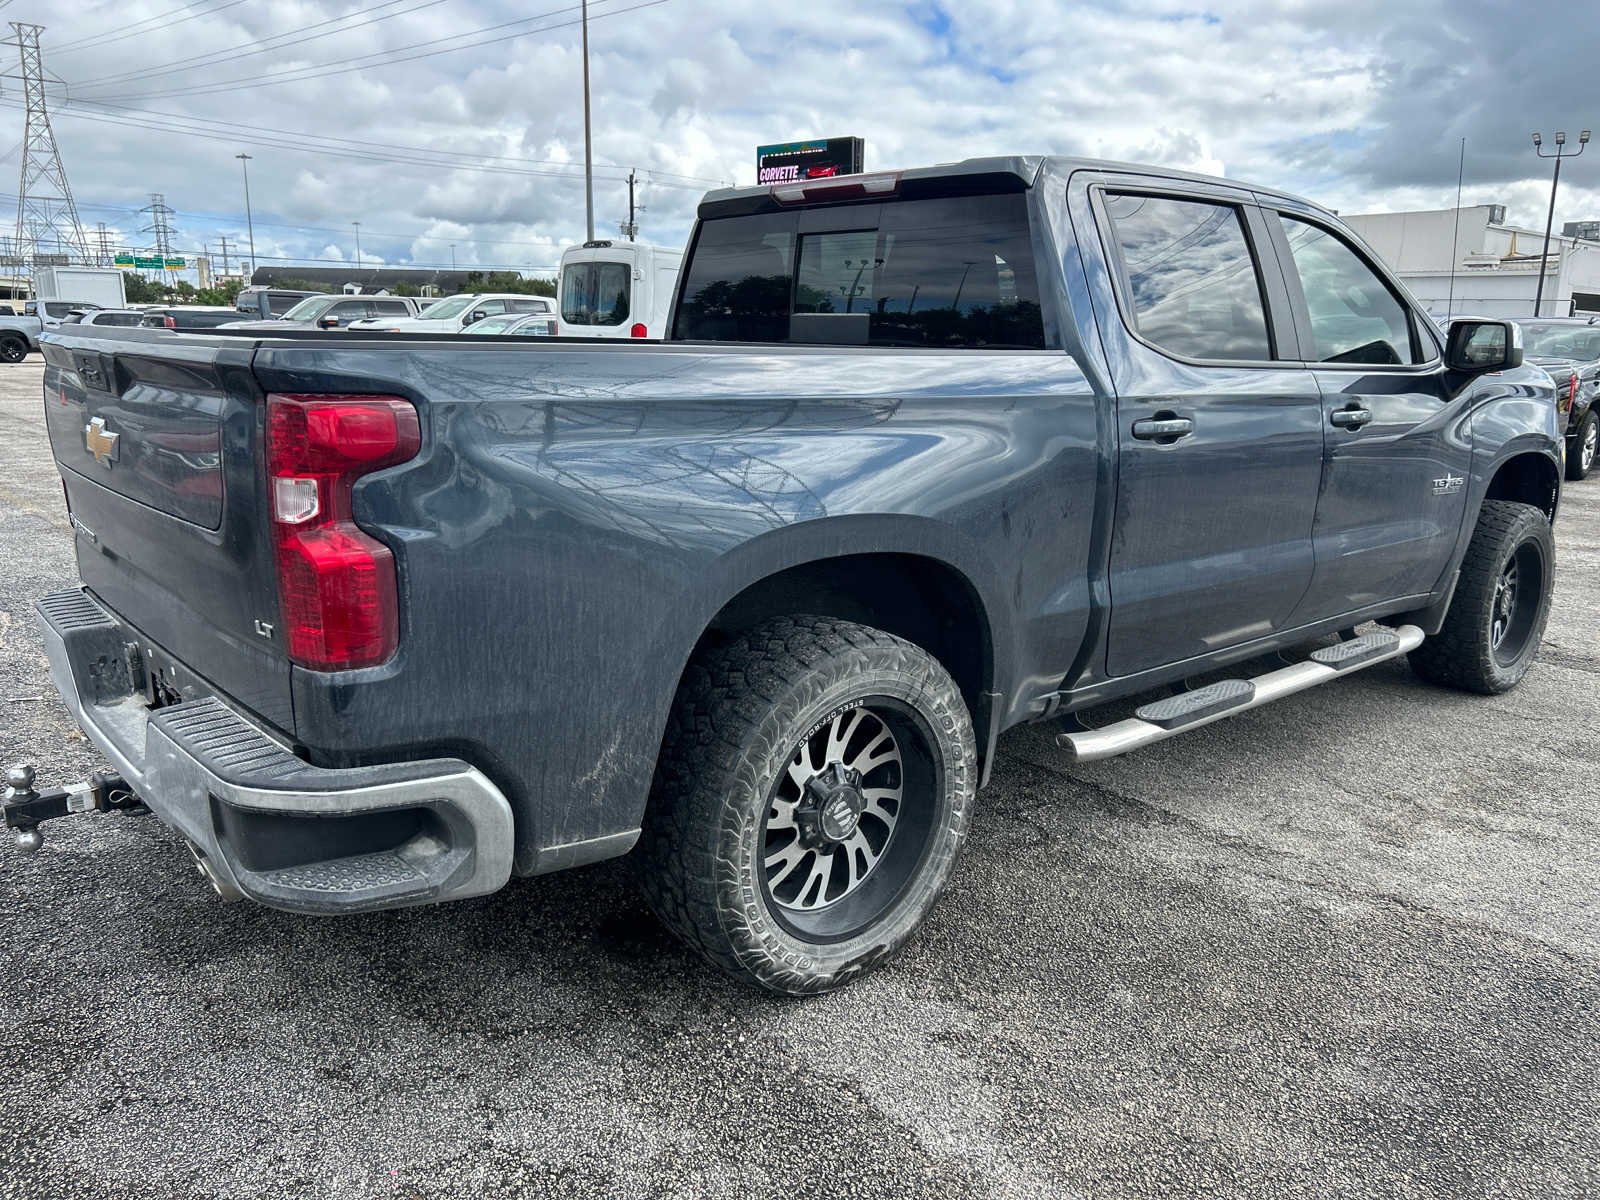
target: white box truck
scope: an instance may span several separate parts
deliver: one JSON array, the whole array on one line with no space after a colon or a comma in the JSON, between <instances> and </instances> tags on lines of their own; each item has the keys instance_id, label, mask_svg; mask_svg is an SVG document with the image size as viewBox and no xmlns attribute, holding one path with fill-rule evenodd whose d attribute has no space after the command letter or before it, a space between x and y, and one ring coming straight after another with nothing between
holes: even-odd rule
<instances>
[{"instance_id":1,"label":"white box truck","mask_svg":"<svg viewBox=\"0 0 1600 1200\"><path fill-rule=\"evenodd\" d=\"M57 266L37 268L32 279L35 299L41 301L55 301L109 308L125 308L126 304L123 272L116 268Z\"/></svg>"}]
</instances>

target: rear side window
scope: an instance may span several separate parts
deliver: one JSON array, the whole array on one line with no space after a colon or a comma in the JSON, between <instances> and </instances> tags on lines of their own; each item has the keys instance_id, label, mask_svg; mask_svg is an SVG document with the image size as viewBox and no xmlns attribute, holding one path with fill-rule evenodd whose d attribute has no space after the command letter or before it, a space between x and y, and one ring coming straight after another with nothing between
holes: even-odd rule
<instances>
[{"instance_id":1,"label":"rear side window","mask_svg":"<svg viewBox=\"0 0 1600 1200\"><path fill-rule=\"evenodd\" d=\"M1024 194L1011 194L898 201L860 208L862 227L801 233L802 212L712 219L702 224L691 260L673 335L677 339L849 344L949 348L1044 348L1044 335ZM838 221L848 222L851 210L838 210Z\"/></svg>"},{"instance_id":2,"label":"rear side window","mask_svg":"<svg viewBox=\"0 0 1600 1200\"><path fill-rule=\"evenodd\" d=\"M508 302L508 311L515 313L541 313L549 311L549 302L542 299L529 299L527 300L513 300Z\"/></svg>"},{"instance_id":3,"label":"rear side window","mask_svg":"<svg viewBox=\"0 0 1600 1200\"><path fill-rule=\"evenodd\" d=\"M1109 193L1104 200L1121 260L1130 319L1136 332L1161 349L1192 359L1262 361L1273 357L1259 279L1238 209L1231 205L1148 195Z\"/></svg>"},{"instance_id":4,"label":"rear side window","mask_svg":"<svg viewBox=\"0 0 1600 1200\"><path fill-rule=\"evenodd\" d=\"M570 263L565 269L561 285L561 316L568 323L579 325L612 326L621 324L627 320L630 306L631 270L627 264L611 262Z\"/></svg>"},{"instance_id":5,"label":"rear side window","mask_svg":"<svg viewBox=\"0 0 1600 1200\"><path fill-rule=\"evenodd\" d=\"M1312 344L1307 356L1321 362L1393 365L1420 361L1415 353L1407 310L1391 290L1347 243L1325 229L1279 213L1300 281L1310 319Z\"/></svg>"},{"instance_id":6,"label":"rear side window","mask_svg":"<svg viewBox=\"0 0 1600 1200\"><path fill-rule=\"evenodd\" d=\"M288 294L269 293L267 299L269 311L275 316L280 316L286 313L297 305L304 297Z\"/></svg>"},{"instance_id":7,"label":"rear side window","mask_svg":"<svg viewBox=\"0 0 1600 1200\"><path fill-rule=\"evenodd\" d=\"M377 315L409 315L410 309L404 302L395 300L376 300L371 303Z\"/></svg>"}]
</instances>

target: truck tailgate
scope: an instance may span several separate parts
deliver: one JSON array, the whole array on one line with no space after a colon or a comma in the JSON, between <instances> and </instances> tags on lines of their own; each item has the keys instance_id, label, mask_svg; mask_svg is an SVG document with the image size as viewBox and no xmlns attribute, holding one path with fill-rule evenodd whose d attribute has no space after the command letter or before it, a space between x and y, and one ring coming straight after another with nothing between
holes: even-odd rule
<instances>
[{"instance_id":1,"label":"truck tailgate","mask_svg":"<svg viewBox=\"0 0 1600 1200\"><path fill-rule=\"evenodd\" d=\"M288 663L272 633L278 618L270 529L261 508L263 469L259 461L263 397L250 372L253 344L133 329L85 331L60 333L45 345L44 401L52 452L60 470L74 524L80 577L91 592L153 645L159 667L160 650L203 673L205 681L285 731L293 728Z\"/></svg>"}]
</instances>

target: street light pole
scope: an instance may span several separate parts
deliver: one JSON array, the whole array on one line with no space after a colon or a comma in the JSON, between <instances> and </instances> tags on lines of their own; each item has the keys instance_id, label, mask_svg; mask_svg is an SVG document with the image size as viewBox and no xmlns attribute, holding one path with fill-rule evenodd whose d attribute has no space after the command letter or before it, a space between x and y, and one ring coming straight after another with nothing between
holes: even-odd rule
<instances>
[{"instance_id":1,"label":"street light pole","mask_svg":"<svg viewBox=\"0 0 1600 1200\"><path fill-rule=\"evenodd\" d=\"M359 233L361 222L358 220L352 222L355 230L355 240L356 264L358 272L361 270L361 253L359 237Z\"/></svg>"},{"instance_id":2,"label":"street light pole","mask_svg":"<svg viewBox=\"0 0 1600 1200\"><path fill-rule=\"evenodd\" d=\"M1553 158L1555 163L1536 293L1534 317L1540 316L1555 202L1562 159L1565 155L1566 131L1556 131L1555 138L1556 150L1552 155L1543 151L1541 134L1536 132L1531 135L1537 154L1542 158ZM1588 129L1580 132L1578 149L1571 153L1572 158L1581 155L1592 134Z\"/></svg>"},{"instance_id":3,"label":"street light pole","mask_svg":"<svg viewBox=\"0 0 1600 1200\"><path fill-rule=\"evenodd\" d=\"M584 116L586 208L586 241L595 241L594 221L591 124L587 13L587 0L582 0L582 33Z\"/></svg>"},{"instance_id":4,"label":"street light pole","mask_svg":"<svg viewBox=\"0 0 1600 1200\"><path fill-rule=\"evenodd\" d=\"M245 153L235 155L241 162L243 173L249 237L251 265L251 283L253 278L256 267L256 255L253 234L253 217L251 211L250 195L248 181L248 171L247 162L253 157Z\"/></svg>"}]
</instances>

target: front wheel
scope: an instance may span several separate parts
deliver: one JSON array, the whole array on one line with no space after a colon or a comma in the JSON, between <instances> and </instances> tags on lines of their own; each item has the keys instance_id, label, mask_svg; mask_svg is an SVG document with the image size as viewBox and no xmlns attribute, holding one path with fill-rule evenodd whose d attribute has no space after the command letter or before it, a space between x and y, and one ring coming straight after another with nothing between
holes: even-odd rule
<instances>
[{"instance_id":1,"label":"front wheel","mask_svg":"<svg viewBox=\"0 0 1600 1200\"><path fill-rule=\"evenodd\" d=\"M21 363L26 357L29 349L28 343L22 338L14 334L0 337L0 361L8 363Z\"/></svg>"},{"instance_id":2,"label":"front wheel","mask_svg":"<svg viewBox=\"0 0 1600 1200\"><path fill-rule=\"evenodd\" d=\"M1593 467L1600 447L1600 417L1592 407L1585 417L1569 443L1566 467L1566 478L1570 481L1579 481L1584 479Z\"/></svg>"},{"instance_id":3,"label":"front wheel","mask_svg":"<svg viewBox=\"0 0 1600 1200\"><path fill-rule=\"evenodd\" d=\"M922 922L943 890L965 836L976 778L974 738L963 698L944 668L921 648L881 631L847 621L801 616L766 621L692 664L675 704L649 804L639 851L642 888L658 915L676 934L719 968L776 992L804 994L827 991L874 967L900 947Z\"/></svg>"},{"instance_id":4,"label":"front wheel","mask_svg":"<svg viewBox=\"0 0 1600 1200\"><path fill-rule=\"evenodd\" d=\"M1506 692L1521 680L1537 653L1550 609L1554 576L1554 537L1549 520L1539 508L1511 501L1485 500L1461 568L1456 590L1441 630L1410 653L1409 660L1416 674L1431 682L1486 694Z\"/></svg>"}]
</instances>

